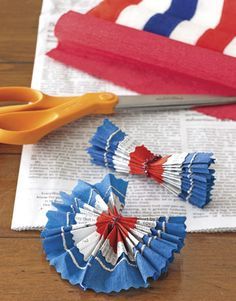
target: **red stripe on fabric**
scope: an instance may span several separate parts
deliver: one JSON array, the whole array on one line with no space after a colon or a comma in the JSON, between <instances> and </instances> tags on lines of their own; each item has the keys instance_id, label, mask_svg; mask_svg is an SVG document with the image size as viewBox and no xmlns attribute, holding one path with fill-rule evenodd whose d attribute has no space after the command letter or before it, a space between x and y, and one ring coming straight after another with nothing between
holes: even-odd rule
<instances>
[{"instance_id":1,"label":"red stripe on fabric","mask_svg":"<svg viewBox=\"0 0 236 301\"><path fill-rule=\"evenodd\" d=\"M134 5L137 4L143 0L104 0L97 6L89 11L87 14L92 15L96 17L101 18L105 20L115 22L119 15L121 11L130 5Z\"/></svg>"},{"instance_id":2,"label":"red stripe on fabric","mask_svg":"<svg viewBox=\"0 0 236 301\"><path fill-rule=\"evenodd\" d=\"M207 30L203 35L198 41L196 45L199 46L218 51L222 52L235 36L236 34L236 1L234 0L225 0L223 8L222 15L220 22L216 28Z\"/></svg>"}]
</instances>

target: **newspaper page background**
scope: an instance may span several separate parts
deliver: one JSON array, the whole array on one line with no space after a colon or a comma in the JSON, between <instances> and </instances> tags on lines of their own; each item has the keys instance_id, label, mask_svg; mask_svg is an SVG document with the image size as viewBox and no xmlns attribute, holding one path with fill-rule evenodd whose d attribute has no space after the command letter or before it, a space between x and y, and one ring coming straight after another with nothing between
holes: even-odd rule
<instances>
[{"instance_id":1,"label":"newspaper page background","mask_svg":"<svg viewBox=\"0 0 236 301\"><path fill-rule=\"evenodd\" d=\"M137 140L146 145L156 153L167 154L184 151L213 151L217 160L215 166L217 179L212 201L204 210L196 208L180 200L151 180L143 177L135 176L115 175L129 180L129 184L124 214L142 216L177 215L187 215L187 231L207 231L236 230L236 187L235 183L236 175L236 123L231 121L219 121L213 118L192 111L160 112L152 110L126 110L108 117ZM105 116L90 116L65 126L42 139L38 144L24 146L21 160L12 225L12 229L18 230L43 228L46 222L46 212L50 207L51 201L57 198L59 191L70 192L79 178L92 183L99 182L108 171L104 168L92 165L86 151L88 141L102 121ZM135 94L132 92L58 63L47 57L45 53L57 44L53 34L53 29L56 21L60 15L71 9L84 13L101 1L97 0L73 0L69 1L57 0L48 0L43 3L39 26L37 48L32 83L32 87L53 95L78 95L90 91L111 91L118 94Z\"/></svg>"}]
</instances>

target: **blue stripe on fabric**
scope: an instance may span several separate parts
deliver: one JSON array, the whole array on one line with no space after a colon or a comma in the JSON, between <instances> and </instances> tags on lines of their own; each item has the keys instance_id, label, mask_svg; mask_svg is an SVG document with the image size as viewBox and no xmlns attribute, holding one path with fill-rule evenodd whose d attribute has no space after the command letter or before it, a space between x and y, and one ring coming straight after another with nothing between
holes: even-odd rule
<instances>
[{"instance_id":1,"label":"blue stripe on fabric","mask_svg":"<svg viewBox=\"0 0 236 301\"><path fill-rule=\"evenodd\" d=\"M151 17L145 25L143 30L150 32L158 34L164 36L169 37L172 32L176 27L178 24L185 20L189 20L194 16L197 6L198 0L173 0L171 5L169 9L163 14L159 13Z\"/></svg>"}]
</instances>

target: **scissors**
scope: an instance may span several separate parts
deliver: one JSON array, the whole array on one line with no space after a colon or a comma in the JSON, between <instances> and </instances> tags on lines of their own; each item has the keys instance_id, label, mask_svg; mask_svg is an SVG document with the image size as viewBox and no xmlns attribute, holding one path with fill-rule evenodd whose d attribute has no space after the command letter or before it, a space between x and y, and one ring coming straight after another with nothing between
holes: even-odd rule
<instances>
[{"instance_id":1,"label":"scissors","mask_svg":"<svg viewBox=\"0 0 236 301\"><path fill-rule=\"evenodd\" d=\"M186 109L196 106L206 106L224 104L236 103L236 97L224 97L200 95L136 95L118 96L112 93L105 92L89 93L79 96L70 96L66 97L50 96L36 90L26 87L2 87L0 90L0 143L15 144L33 144L52 131L64 125L84 116L98 114L110 114L115 112L115 108L134 108L157 107L161 110Z\"/></svg>"}]
</instances>

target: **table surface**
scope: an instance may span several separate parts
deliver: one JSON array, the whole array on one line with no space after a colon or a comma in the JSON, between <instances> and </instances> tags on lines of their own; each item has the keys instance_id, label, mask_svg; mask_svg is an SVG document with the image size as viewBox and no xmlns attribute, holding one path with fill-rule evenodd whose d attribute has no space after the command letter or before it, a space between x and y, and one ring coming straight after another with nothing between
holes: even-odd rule
<instances>
[{"instance_id":1,"label":"table surface","mask_svg":"<svg viewBox=\"0 0 236 301\"><path fill-rule=\"evenodd\" d=\"M43 253L38 231L15 232L10 229L21 151L21 146L0 145L0 197L1 201L0 208L0 300L4 301L13 300L48 300L104 300L126 300L127 298L135 300L163 300L168 301L183 300L213 300L236 301L236 235L232 233L208 233L189 234L186 241L186 246L181 254L177 256L175 262L170 266L168 276L164 279L151 283L151 288L136 290L132 289L127 292L107 295L94 293L90 291L84 292L64 281L46 261ZM41 6L41 0L0 0L1 7L0 14L0 76L1 86L30 86L34 56L38 22Z\"/></svg>"}]
</instances>

